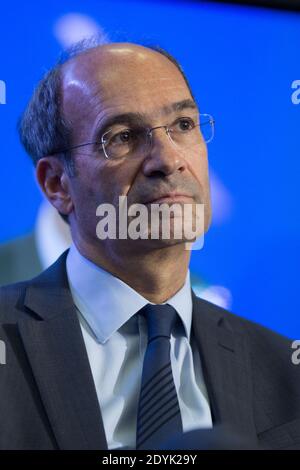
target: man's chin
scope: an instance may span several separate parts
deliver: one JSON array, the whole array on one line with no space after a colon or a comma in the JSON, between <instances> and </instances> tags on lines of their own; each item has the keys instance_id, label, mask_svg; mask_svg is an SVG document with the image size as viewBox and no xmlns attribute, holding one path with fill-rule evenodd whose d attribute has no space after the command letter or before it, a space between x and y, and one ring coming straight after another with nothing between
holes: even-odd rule
<instances>
[{"instance_id":1,"label":"man's chin","mask_svg":"<svg viewBox=\"0 0 300 470\"><path fill-rule=\"evenodd\" d=\"M152 238L145 239L147 238L141 238L134 240L127 240L127 246L130 247L130 251L134 250L136 252L143 250L144 252L148 252L154 250L160 249L169 248L182 245L184 249L187 243L193 243L197 238L190 239L184 238L176 238L172 237L168 238L159 237L161 238L150 239Z\"/></svg>"}]
</instances>

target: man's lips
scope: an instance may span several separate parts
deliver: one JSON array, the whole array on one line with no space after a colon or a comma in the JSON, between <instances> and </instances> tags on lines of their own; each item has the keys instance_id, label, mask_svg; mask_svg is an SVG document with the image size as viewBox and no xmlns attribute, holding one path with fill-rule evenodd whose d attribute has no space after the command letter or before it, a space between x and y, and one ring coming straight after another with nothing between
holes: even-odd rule
<instances>
[{"instance_id":1,"label":"man's lips","mask_svg":"<svg viewBox=\"0 0 300 470\"><path fill-rule=\"evenodd\" d=\"M169 203L173 203L177 202L178 203L180 202L189 203L193 202L193 197L190 195L182 193L168 193L163 195L155 197L155 198L148 201L144 204L152 204Z\"/></svg>"}]
</instances>

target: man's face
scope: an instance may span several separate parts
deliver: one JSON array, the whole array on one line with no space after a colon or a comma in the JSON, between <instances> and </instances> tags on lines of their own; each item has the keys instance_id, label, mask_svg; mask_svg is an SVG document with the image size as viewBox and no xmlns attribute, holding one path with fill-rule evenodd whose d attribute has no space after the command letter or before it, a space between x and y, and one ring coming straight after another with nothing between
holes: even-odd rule
<instances>
[{"instance_id":1,"label":"man's face","mask_svg":"<svg viewBox=\"0 0 300 470\"><path fill-rule=\"evenodd\" d=\"M193 101L183 77L174 64L161 54L143 47L130 44L110 44L90 51L81 56L66 63L63 68L63 111L66 118L71 122L73 130L72 147L87 142L100 141L103 134L110 129L117 131L130 127L144 125L149 128L164 125L170 125L182 116L194 117L198 110L188 106L183 109L170 111L171 106L177 103L187 103ZM96 214L96 208L102 203L109 203L118 208L119 196L127 196L128 207L135 203L145 203L167 193L174 192L189 195L185 202L194 203L204 203L205 211L205 229L209 226L211 216L206 146L204 142L183 150L171 143L164 129L160 128L153 131L151 147L134 158L128 156L118 159L106 159L101 146L93 145L82 147L74 151L76 176L70 179L70 192L73 204L70 220L74 236L89 243L100 244L96 234L96 226L99 220ZM129 113L124 121L112 124L112 118ZM151 241L143 240L148 246Z\"/></svg>"}]
</instances>

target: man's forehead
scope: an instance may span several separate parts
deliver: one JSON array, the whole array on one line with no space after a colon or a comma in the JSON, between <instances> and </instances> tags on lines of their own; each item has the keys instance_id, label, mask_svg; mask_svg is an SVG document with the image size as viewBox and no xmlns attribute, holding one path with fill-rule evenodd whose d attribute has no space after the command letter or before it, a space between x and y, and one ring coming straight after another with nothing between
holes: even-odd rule
<instances>
[{"instance_id":1,"label":"man's forehead","mask_svg":"<svg viewBox=\"0 0 300 470\"><path fill-rule=\"evenodd\" d=\"M189 110L193 113L198 113L198 107L194 100L187 96L181 100L180 96L176 95L173 100L162 100L156 103L152 101L150 102L145 101L132 104L128 102L122 106L108 106L107 108L103 107L103 111L102 115L107 116L111 115L112 116L127 114L132 116L143 117L150 120L156 118L169 116L173 113Z\"/></svg>"},{"instance_id":2,"label":"man's forehead","mask_svg":"<svg viewBox=\"0 0 300 470\"><path fill-rule=\"evenodd\" d=\"M151 115L165 114L166 108L177 102L191 98L187 85L180 71L169 59L159 53L140 46L123 44L125 45L112 45L104 50L104 45L97 49L65 64L63 75L63 82L64 110L73 114L78 110L93 108L93 114L113 114L131 111Z\"/></svg>"},{"instance_id":3,"label":"man's forehead","mask_svg":"<svg viewBox=\"0 0 300 470\"><path fill-rule=\"evenodd\" d=\"M136 87L134 88L129 86L119 87L113 90L111 89L106 93L101 94L99 101L99 106L104 110L110 113L122 112L130 110L134 112L140 113L150 117L158 114L161 115L171 114L171 112L180 111L182 107L182 103L194 102L185 83L181 84L168 83L164 81L157 80L153 81L149 80L142 84L141 88Z\"/></svg>"},{"instance_id":4,"label":"man's forehead","mask_svg":"<svg viewBox=\"0 0 300 470\"><path fill-rule=\"evenodd\" d=\"M185 81L177 67L166 57L162 54L145 47L127 43L115 44L101 46L90 50L68 61L62 66L63 90L74 89L85 94L101 92L106 97L113 97L117 94L128 95L132 91L138 92L156 87L163 88L170 88L178 86L185 87Z\"/></svg>"}]
</instances>

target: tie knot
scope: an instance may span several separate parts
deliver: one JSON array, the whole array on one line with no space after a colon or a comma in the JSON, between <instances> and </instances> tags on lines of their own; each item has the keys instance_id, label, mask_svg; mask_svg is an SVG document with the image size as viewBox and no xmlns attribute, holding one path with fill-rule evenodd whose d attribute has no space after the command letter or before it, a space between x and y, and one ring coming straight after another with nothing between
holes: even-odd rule
<instances>
[{"instance_id":1,"label":"tie knot","mask_svg":"<svg viewBox=\"0 0 300 470\"><path fill-rule=\"evenodd\" d=\"M139 313L143 315L146 319L148 328L148 343L156 337L160 336L164 336L170 338L171 332L173 327L176 320L177 312L171 305L167 304L159 305L147 304L141 309Z\"/></svg>"}]
</instances>

